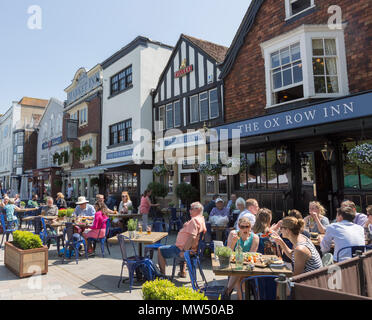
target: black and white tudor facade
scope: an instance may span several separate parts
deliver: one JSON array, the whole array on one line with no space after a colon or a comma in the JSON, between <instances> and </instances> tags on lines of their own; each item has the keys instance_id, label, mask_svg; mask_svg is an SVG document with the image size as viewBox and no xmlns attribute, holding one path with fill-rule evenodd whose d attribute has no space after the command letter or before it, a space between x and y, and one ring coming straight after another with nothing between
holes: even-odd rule
<instances>
[{"instance_id":1,"label":"black and white tudor facade","mask_svg":"<svg viewBox=\"0 0 372 320\"><path fill-rule=\"evenodd\" d=\"M223 99L223 82L219 80L220 70L219 65L224 59L229 48L182 34L176 45L153 93L153 110L154 130L156 134L156 153L163 152L168 149L176 150L178 148L183 147L183 143L178 143L186 140L188 130L198 130L206 126L210 128L223 123L224 116ZM201 191L199 199L205 201L216 193L227 193L227 182L225 177L207 177L197 174L193 166L187 163L187 157L183 164L173 165L170 175L158 178L159 181L169 186L169 195L166 200L178 200L173 192L177 184L183 182L189 183ZM161 135L172 129L183 131L176 136L158 139Z\"/></svg>"}]
</instances>

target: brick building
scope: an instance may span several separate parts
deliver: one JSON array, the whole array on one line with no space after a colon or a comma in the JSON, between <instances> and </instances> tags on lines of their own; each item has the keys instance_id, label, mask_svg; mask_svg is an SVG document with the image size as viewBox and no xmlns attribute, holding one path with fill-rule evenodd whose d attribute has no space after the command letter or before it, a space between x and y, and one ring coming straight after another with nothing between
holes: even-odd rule
<instances>
[{"instance_id":1,"label":"brick building","mask_svg":"<svg viewBox=\"0 0 372 320\"><path fill-rule=\"evenodd\" d=\"M351 5L349 1L343 0L332 1L306 0L289 1L259 0L252 2L241 24L222 65L221 78L224 82L225 114L226 125L217 128L241 131L241 150L249 163L247 170L230 179L230 191L246 197L258 198L261 207L267 206L279 217L283 212L294 207L307 214L309 200L318 200L328 209L330 218L335 217L335 210L343 198L353 199L362 211L372 203L372 170L352 165L346 154L356 145L372 139L372 109L367 106L371 98L372 76L371 6L364 0L356 1Z\"/></svg>"}]
</instances>

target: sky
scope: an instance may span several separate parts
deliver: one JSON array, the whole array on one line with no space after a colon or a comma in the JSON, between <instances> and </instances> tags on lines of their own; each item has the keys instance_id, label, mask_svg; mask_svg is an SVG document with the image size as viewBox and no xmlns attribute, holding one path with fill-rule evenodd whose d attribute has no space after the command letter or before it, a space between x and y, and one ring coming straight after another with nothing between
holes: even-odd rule
<instances>
[{"instance_id":1,"label":"sky","mask_svg":"<svg viewBox=\"0 0 372 320\"><path fill-rule=\"evenodd\" d=\"M12 101L18 101L25 96L47 99L54 97L62 101L66 99L64 89L70 84L75 73L81 66L88 70L107 58L130 42L139 35L170 45L174 46L182 33L230 47L232 41L247 10L251 0L189 0L185 1L175 0L20 0L0 0L0 69L2 73L0 80L0 113L4 113L11 105ZM40 16L32 9L36 4L41 10L41 19L35 19Z\"/></svg>"}]
</instances>

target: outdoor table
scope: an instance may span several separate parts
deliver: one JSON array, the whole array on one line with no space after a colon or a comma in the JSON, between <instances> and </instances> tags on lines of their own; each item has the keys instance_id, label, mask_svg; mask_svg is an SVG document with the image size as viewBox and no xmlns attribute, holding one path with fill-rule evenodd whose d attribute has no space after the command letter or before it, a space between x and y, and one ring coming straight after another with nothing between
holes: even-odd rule
<instances>
[{"instance_id":1,"label":"outdoor table","mask_svg":"<svg viewBox=\"0 0 372 320\"><path fill-rule=\"evenodd\" d=\"M140 257L142 257L142 249L143 245L153 244L158 242L169 235L165 232L151 232L151 234L147 234L147 232L143 232L140 235L137 231L137 236L140 236L130 240L135 243L138 243L138 252ZM108 242L113 244L117 244L118 242L117 236L112 238L108 239ZM121 234L129 239L129 232L125 232ZM127 239L124 241L129 242Z\"/></svg>"},{"instance_id":2,"label":"outdoor table","mask_svg":"<svg viewBox=\"0 0 372 320\"><path fill-rule=\"evenodd\" d=\"M43 216L39 215L37 216L31 216L23 218L23 221L31 221L36 219L34 218L41 217L42 217L47 220L53 220L59 217L57 216Z\"/></svg>"},{"instance_id":3,"label":"outdoor table","mask_svg":"<svg viewBox=\"0 0 372 320\"><path fill-rule=\"evenodd\" d=\"M286 265L280 268L260 267L255 267L251 270L247 270L246 265L244 265L242 270L235 270L235 263L230 263L227 268L221 268L219 260L215 258L214 254L211 254L212 262L212 270L215 275L220 276L233 276L244 277L244 278L252 276L269 275L284 275L288 277L292 276L293 272ZM262 255L262 258L267 258L278 257L273 255ZM249 290L249 284L246 280L245 284L246 294ZM249 296L247 293L246 295L246 300Z\"/></svg>"},{"instance_id":4,"label":"outdoor table","mask_svg":"<svg viewBox=\"0 0 372 320\"><path fill-rule=\"evenodd\" d=\"M223 241L223 235L224 231L228 229L228 227L226 226L211 225L211 231L216 233L216 240L221 241Z\"/></svg>"},{"instance_id":5,"label":"outdoor table","mask_svg":"<svg viewBox=\"0 0 372 320\"><path fill-rule=\"evenodd\" d=\"M110 217L122 219L133 219L137 218L137 219L141 218L141 214L109 214L108 216Z\"/></svg>"}]
</instances>

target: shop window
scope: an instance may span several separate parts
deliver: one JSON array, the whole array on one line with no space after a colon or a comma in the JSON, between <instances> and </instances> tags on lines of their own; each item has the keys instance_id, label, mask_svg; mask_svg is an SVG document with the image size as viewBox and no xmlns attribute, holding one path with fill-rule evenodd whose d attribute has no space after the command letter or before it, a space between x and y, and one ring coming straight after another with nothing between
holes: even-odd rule
<instances>
[{"instance_id":1,"label":"shop window","mask_svg":"<svg viewBox=\"0 0 372 320\"><path fill-rule=\"evenodd\" d=\"M219 194L227 194L227 176L219 175L218 185L219 189Z\"/></svg>"},{"instance_id":2,"label":"shop window","mask_svg":"<svg viewBox=\"0 0 372 320\"><path fill-rule=\"evenodd\" d=\"M159 123L159 131L163 131L165 128L165 107L163 106L159 108L159 121L158 119Z\"/></svg>"},{"instance_id":3,"label":"shop window","mask_svg":"<svg viewBox=\"0 0 372 320\"><path fill-rule=\"evenodd\" d=\"M366 143L372 144L372 140L365 140L361 141L351 141L343 143L344 165L343 163L344 185L344 189L355 189L372 190L372 166L366 167L360 167L350 162L347 158L347 154L351 149L357 145L360 145Z\"/></svg>"},{"instance_id":4,"label":"shop window","mask_svg":"<svg viewBox=\"0 0 372 320\"><path fill-rule=\"evenodd\" d=\"M215 176L211 176L207 175L206 178L206 193L209 194L213 194L217 193L215 191Z\"/></svg>"},{"instance_id":5,"label":"shop window","mask_svg":"<svg viewBox=\"0 0 372 320\"><path fill-rule=\"evenodd\" d=\"M194 123L199 122L199 110L198 99L198 95L197 95L190 97L190 123Z\"/></svg>"},{"instance_id":6,"label":"shop window","mask_svg":"<svg viewBox=\"0 0 372 320\"><path fill-rule=\"evenodd\" d=\"M174 127L174 123L173 110L173 106L174 105L170 104L166 106L166 119L167 129L170 129Z\"/></svg>"},{"instance_id":7,"label":"shop window","mask_svg":"<svg viewBox=\"0 0 372 320\"><path fill-rule=\"evenodd\" d=\"M315 6L314 0L285 0L286 18L288 19L309 9Z\"/></svg>"}]
</instances>

